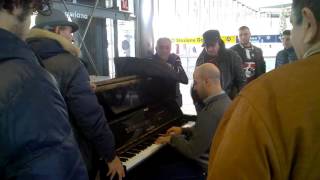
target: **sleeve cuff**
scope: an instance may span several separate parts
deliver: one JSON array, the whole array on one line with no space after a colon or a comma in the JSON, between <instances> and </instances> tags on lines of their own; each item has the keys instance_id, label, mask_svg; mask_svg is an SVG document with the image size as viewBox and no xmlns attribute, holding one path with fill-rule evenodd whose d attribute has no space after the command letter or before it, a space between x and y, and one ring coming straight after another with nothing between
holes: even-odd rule
<instances>
[{"instance_id":1,"label":"sleeve cuff","mask_svg":"<svg viewBox=\"0 0 320 180\"><path fill-rule=\"evenodd\" d=\"M111 154L112 155L108 157L106 156L102 158L107 162L109 162L113 161L116 156L116 153L115 152Z\"/></svg>"}]
</instances>

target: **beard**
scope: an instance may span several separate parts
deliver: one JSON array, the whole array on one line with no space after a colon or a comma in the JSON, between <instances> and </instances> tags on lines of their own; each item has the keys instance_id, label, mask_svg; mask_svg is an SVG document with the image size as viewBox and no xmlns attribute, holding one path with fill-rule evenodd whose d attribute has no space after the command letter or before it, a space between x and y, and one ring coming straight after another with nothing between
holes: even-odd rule
<instances>
[{"instance_id":1,"label":"beard","mask_svg":"<svg viewBox=\"0 0 320 180\"><path fill-rule=\"evenodd\" d=\"M207 57L213 59L217 58L218 54L218 52L208 52L207 50Z\"/></svg>"},{"instance_id":2,"label":"beard","mask_svg":"<svg viewBox=\"0 0 320 180\"><path fill-rule=\"evenodd\" d=\"M251 47L251 44L249 40L248 41L244 41L241 43L243 46L248 48Z\"/></svg>"}]
</instances>

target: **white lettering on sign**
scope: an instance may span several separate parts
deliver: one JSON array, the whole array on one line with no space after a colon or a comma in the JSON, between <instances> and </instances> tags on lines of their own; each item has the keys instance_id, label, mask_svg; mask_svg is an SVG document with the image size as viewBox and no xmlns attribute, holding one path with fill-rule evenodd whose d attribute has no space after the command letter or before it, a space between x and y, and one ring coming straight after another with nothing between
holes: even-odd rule
<instances>
[{"instance_id":1,"label":"white lettering on sign","mask_svg":"<svg viewBox=\"0 0 320 180\"><path fill-rule=\"evenodd\" d=\"M81 19L88 19L88 15L86 14L80 13L76 11L72 12L65 12L65 15L69 17Z\"/></svg>"}]
</instances>

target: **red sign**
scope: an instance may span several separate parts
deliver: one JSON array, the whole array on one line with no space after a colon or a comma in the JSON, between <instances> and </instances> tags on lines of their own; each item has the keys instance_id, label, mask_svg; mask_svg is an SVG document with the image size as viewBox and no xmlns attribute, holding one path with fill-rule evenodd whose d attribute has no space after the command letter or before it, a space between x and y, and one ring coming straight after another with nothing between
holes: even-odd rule
<instances>
[{"instance_id":1,"label":"red sign","mask_svg":"<svg viewBox=\"0 0 320 180\"><path fill-rule=\"evenodd\" d=\"M121 10L126 11L130 10L129 9L128 0L121 0Z\"/></svg>"}]
</instances>

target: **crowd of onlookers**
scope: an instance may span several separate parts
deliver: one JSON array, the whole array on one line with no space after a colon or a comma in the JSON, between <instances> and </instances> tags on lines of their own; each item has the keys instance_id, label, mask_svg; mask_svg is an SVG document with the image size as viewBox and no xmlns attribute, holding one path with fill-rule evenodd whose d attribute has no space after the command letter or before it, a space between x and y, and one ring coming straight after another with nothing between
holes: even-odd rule
<instances>
[{"instance_id":1,"label":"crowd of onlookers","mask_svg":"<svg viewBox=\"0 0 320 180\"><path fill-rule=\"evenodd\" d=\"M197 119L194 127L185 128L177 127L170 127L165 134L160 136L155 143L162 144L169 144L176 153L183 156L175 161L162 161L161 167L137 179L320 179L319 133L320 125L320 84L318 83L320 75L320 0L293 0L291 20L293 27L292 31L284 31L282 35L284 49L276 55L276 69L267 74L262 50L250 42L250 29L245 26L239 27L239 43L227 50L218 30L208 30L203 35L203 50L197 60L194 72L191 93L197 112ZM99 164L103 163L108 169L106 176L119 179L125 178L124 168L116 153L114 136L105 117L103 109L99 104L87 72L80 60L80 50L72 43L73 39L72 33L78 30L78 25L69 21L63 12L51 8L49 0L0 0L0 160L0 179L9 180L47 180L96 179ZM152 61L159 61L171 67L181 78L183 83L187 83L188 79L182 67L180 57L171 53L171 41L167 38L161 38L157 41L156 54L152 57ZM183 105L178 81L176 87L176 101L179 106ZM37 12L36 25L29 31L30 17L33 12Z\"/></svg>"}]
</instances>

